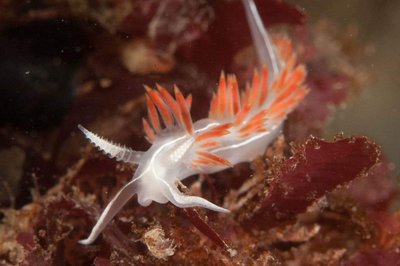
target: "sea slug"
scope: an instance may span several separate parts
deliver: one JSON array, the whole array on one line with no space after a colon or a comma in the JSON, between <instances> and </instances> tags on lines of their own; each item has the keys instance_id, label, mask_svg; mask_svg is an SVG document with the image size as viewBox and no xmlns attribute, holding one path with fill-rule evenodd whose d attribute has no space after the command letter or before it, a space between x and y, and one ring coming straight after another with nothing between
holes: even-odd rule
<instances>
[{"instance_id":1,"label":"sea slug","mask_svg":"<svg viewBox=\"0 0 400 266\"><path fill-rule=\"evenodd\" d=\"M174 97L164 88L158 85L156 90L146 86L147 98L148 119L142 119L147 140L152 143L150 149L144 152L133 150L107 141L79 125L80 129L93 144L112 158L128 163L137 164L137 169L131 181L122 188L107 205L87 239L79 241L83 244L91 244L116 214L133 195L137 194L139 205L148 206L154 201L160 203L170 202L179 207L201 207L220 212L230 212L200 197L185 195L178 190L176 182L199 173L213 173L223 170L241 162L248 162L259 156L280 132L286 116L294 109L307 93L307 89L303 83L306 75L305 67L297 64L289 39L281 37L276 39L273 45L261 19L253 0L242 0L246 13L262 72L255 71L251 85L240 93L235 75L221 74L217 91L212 98L208 117L193 123L190 113L191 97L184 97L178 88L174 87Z\"/></svg>"}]
</instances>

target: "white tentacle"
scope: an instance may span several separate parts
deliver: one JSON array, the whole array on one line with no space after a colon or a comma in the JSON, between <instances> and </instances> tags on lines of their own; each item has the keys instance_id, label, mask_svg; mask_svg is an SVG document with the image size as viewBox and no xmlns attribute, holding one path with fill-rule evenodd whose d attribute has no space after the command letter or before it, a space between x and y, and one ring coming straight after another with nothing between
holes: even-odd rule
<instances>
[{"instance_id":1,"label":"white tentacle","mask_svg":"<svg viewBox=\"0 0 400 266\"><path fill-rule=\"evenodd\" d=\"M209 209L215 211L219 212L228 213L230 212L230 210L220 207L208 201L203 198L195 196L191 196L185 195L180 192L176 186L172 185L170 185L167 181L160 179L161 182L165 184L164 196L176 206L182 208L197 207L201 207Z\"/></svg>"},{"instance_id":2,"label":"white tentacle","mask_svg":"<svg viewBox=\"0 0 400 266\"><path fill-rule=\"evenodd\" d=\"M136 179L134 179L123 187L114 197L108 204L97 221L90 234L88 238L83 240L80 240L79 243L84 245L88 245L94 242L99 235L104 229L111 221L118 211L119 212L126 203L137 191L137 187L135 183Z\"/></svg>"},{"instance_id":3,"label":"white tentacle","mask_svg":"<svg viewBox=\"0 0 400 266\"><path fill-rule=\"evenodd\" d=\"M247 19L250 28L253 41L257 54L260 66L266 65L271 72L270 80L276 76L280 72L281 66L268 33L263 23L257 8L253 0L242 0L244 6Z\"/></svg>"},{"instance_id":4,"label":"white tentacle","mask_svg":"<svg viewBox=\"0 0 400 266\"><path fill-rule=\"evenodd\" d=\"M122 161L127 163L138 164L143 153L139 151L135 151L131 149L111 142L101 137L96 134L91 132L79 124L78 127L84 134L87 139L95 146L100 150L107 154L111 158L113 158L119 161Z\"/></svg>"}]
</instances>

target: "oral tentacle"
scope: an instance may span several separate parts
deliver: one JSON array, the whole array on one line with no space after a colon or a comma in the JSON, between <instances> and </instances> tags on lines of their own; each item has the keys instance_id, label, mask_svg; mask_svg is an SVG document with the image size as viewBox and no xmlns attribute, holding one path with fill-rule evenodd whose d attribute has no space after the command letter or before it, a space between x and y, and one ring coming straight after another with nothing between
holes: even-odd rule
<instances>
[{"instance_id":1,"label":"oral tentacle","mask_svg":"<svg viewBox=\"0 0 400 266\"><path fill-rule=\"evenodd\" d=\"M106 154L111 158L127 163L138 164L144 152L139 151L135 151L131 149L111 142L86 129L82 125L78 125L78 127L83 133L88 140L97 148Z\"/></svg>"},{"instance_id":2,"label":"oral tentacle","mask_svg":"<svg viewBox=\"0 0 400 266\"><path fill-rule=\"evenodd\" d=\"M122 208L133 195L138 192L136 183L137 179L134 179L123 187L114 197L108 204L97 221L90 234L88 238L79 241L80 244L87 245L93 243L113 218Z\"/></svg>"}]
</instances>

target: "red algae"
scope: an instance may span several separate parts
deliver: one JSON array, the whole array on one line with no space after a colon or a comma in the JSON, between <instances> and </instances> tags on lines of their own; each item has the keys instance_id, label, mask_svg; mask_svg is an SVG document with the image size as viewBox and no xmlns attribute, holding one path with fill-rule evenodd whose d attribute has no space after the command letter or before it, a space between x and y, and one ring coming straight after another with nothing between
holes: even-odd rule
<instances>
[{"instance_id":1,"label":"red algae","mask_svg":"<svg viewBox=\"0 0 400 266\"><path fill-rule=\"evenodd\" d=\"M266 229L288 219L294 218L296 214L303 212L311 205L318 200L328 192L332 191L340 185L345 185L354 179L363 174L370 168L378 162L380 153L377 146L366 138L358 137L339 140L332 143L327 142L313 138L308 139L299 149L295 151L292 157L282 162L278 167L277 174L268 185L268 189L264 192L266 196L260 200L260 202L253 213L245 223L258 226L261 228Z\"/></svg>"},{"instance_id":2,"label":"red algae","mask_svg":"<svg viewBox=\"0 0 400 266\"><path fill-rule=\"evenodd\" d=\"M371 265L376 266L394 266L399 265L400 259L400 249L378 249L370 249L364 250L350 258L349 260L340 265L347 266L356 266L363 265L367 266Z\"/></svg>"}]
</instances>

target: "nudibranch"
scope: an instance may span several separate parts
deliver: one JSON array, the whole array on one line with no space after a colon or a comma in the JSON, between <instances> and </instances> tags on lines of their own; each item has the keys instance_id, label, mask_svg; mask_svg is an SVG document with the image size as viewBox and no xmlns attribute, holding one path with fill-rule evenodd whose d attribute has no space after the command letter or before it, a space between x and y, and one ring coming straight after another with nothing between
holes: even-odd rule
<instances>
[{"instance_id":1,"label":"nudibranch","mask_svg":"<svg viewBox=\"0 0 400 266\"><path fill-rule=\"evenodd\" d=\"M120 190L108 204L102 213L87 239L79 241L83 244L91 244L129 199L136 194L140 205L147 206L153 202L164 203L170 202L179 208L194 207L201 207L220 212L230 212L212 203L201 197L185 195L177 188L176 182L199 173L212 173L220 171L239 163L251 161L263 153L280 132L285 119L304 97L307 92L304 82L306 74L304 66L297 64L295 55L292 51L291 42L286 38L278 38L272 43L263 24L253 0L243 0L257 54L262 67L260 73L256 70L251 83L244 91L240 92L236 76L222 73L219 80L218 88L211 101L208 118L193 122L190 114L191 96L185 98L177 87L174 88L174 96L159 84L155 90L145 86L147 94L148 119L142 119L147 140L153 145L145 152L137 151L115 144L102 138L79 125L80 129L91 143L110 157L123 162L138 165L131 181L124 186Z\"/></svg>"}]
</instances>

